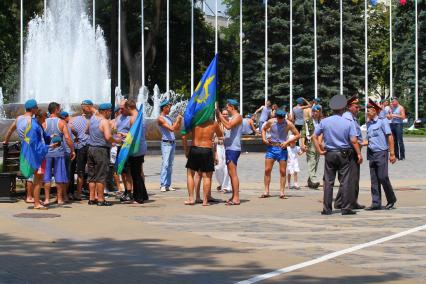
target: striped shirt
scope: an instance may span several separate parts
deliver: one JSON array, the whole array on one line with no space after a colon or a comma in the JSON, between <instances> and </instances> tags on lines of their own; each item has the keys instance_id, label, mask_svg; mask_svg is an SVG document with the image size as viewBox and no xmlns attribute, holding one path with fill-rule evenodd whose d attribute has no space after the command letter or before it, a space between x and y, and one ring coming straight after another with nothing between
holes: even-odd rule
<instances>
[{"instance_id":1,"label":"striped shirt","mask_svg":"<svg viewBox=\"0 0 426 284\"><path fill-rule=\"evenodd\" d=\"M87 119L83 116L76 116L70 123L74 130L77 134L78 141L75 146L76 149L80 149L87 145L87 143L89 135L86 133L87 127L89 120Z\"/></svg>"}]
</instances>

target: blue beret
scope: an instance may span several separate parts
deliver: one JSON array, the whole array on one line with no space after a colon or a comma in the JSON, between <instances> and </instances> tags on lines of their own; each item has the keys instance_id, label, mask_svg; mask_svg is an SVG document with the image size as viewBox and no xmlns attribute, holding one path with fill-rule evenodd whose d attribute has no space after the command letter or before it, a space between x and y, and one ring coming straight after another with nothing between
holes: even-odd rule
<instances>
[{"instance_id":1,"label":"blue beret","mask_svg":"<svg viewBox=\"0 0 426 284\"><path fill-rule=\"evenodd\" d=\"M59 115L61 118L64 118L69 116L69 113L65 111L61 111Z\"/></svg>"},{"instance_id":2,"label":"blue beret","mask_svg":"<svg viewBox=\"0 0 426 284\"><path fill-rule=\"evenodd\" d=\"M321 106L320 105L316 105L312 107L312 110L315 111L321 111Z\"/></svg>"},{"instance_id":3,"label":"blue beret","mask_svg":"<svg viewBox=\"0 0 426 284\"><path fill-rule=\"evenodd\" d=\"M103 103L99 105L99 110L111 110L112 108L112 104L110 103Z\"/></svg>"},{"instance_id":4,"label":"blue beret","mask_svg":"<svg viewBox=\"0 0 426 284\"><path fill-rule=\"evenodd\" d=\"M318 98L314 98L314 101L320 103L321 102L321 98L317 97Z\"/></svg>"},{"instance_id":5,"label":"blue beret","mask_svg":"<svg viewBox=\"0 0 426 284\"><path fill-rule=\"evenodd\" d=\"M296 101L297 103L298 104L302 104L304 102L303 98L299 97L299 99L298 97Z\"/></svg>"},{"instance_id":6,"label":"blue beret","mask_svg":"<svg viewBox=\"0 0 426 284\"><path fill-rule=\"evenodd\" d=\"M160 104L160 108L161 108L170 104L170 100L168 99L163 100Z\"/></svg>"},{"instance_id":7,"label":"blue beret","mask_svg":"<svg viewBox=\"0 0 426 284\"><path fill-rule=\"evenodd\" d=\"M233 99L229 99L228 98L227 103L234 106L238 106L239 104L237 100Z\"/></svg>"},{"instance_id":8,"label":"blue beret","mask_svg":"<svg viewBox=\"0 0 426 284\"><path fill-rule=\"evenodd\" d=\"M37 108L37 103L35 99L30 99L26 101L25 104L25 109L28 110L35 108Z\"/></svg>"},{"instance_id":9,"label":"blue beret","mask_svg":"<svg viewBox=\"0 0 426 284\"><path fill-rule=\"evenodd\" d=\"M279 108L276 112L275 110L275 116L280 117L285 117L286 113L284 110L280 109Z\"/></svg>"},{"instance_id":10,"label":"blue beret","mask_svg":"<svg viewBox=\"0 0 426 284\"><path fill-rule=\"evenodd\" d=\"M93 104L94 103L90 100L88 98L87 100L83 100L81 103L81 105L88 105L92 106Z\"/></svg>"}]
</instances>

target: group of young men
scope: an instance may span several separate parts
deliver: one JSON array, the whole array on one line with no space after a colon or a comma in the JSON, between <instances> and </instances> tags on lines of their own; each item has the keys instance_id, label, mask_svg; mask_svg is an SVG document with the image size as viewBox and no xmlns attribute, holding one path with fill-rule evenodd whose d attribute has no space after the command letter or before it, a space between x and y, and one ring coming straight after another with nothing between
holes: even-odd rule
<instances>
[{"instance_id":1,"label":"group of young men","mask_svg":"<svg viewBox=\"0 0 426 284\"><path fill-rule=\"evenodd\" d=\"M343 96L336 95L330 100L329 105L334 114L324 119L319 99L312 102L299 98L291 114L280 108L272 109L269 101L260 110L259 129L255 128L253 120L246 125L238 110L238 101L229 98L225 110L215 112L216 118L195 127L182 138L186 158L188 198L184 204L191 205L202 203L205 207L216 201L211 195L212 176L216 168L218 172L219 189L232 192L225 205L240 205L237 165L241 152L241 140L245 125L261 134L263 143L266 145L263 198L270 197L270 185L272 168L275 161L280 165L280 198L285 198L286 171L289 145L300 142L301 151L306 152L309 172L308 187L318 189L320 185L317 170L320 155L325 155L323 182L324 194L322 215L332 214L333 188L337 173L340 184L334 207L341 210L342 215L356 214L354 210L366 207L358 203L360 165L363 160L360 148L366 147L371 177L372 204L367 210L381 210L381 186L385 192L387 200L386 210L393 208L396 200L388 175L388 160L392 163L405 157L403 144L398 148L400 152L396 155L391 127L388 120L403 120L405 115L402 106L388 110L370 100L368 106L367 138L363 139L357 117L360 108L358 97L353 97L348 100ZM136 104L133 100L122 101L116 111L116 118L111 120L112 106L108 103L100 104L97 110L89 99L81 103L81 114L71 118L55 101L48 105L49 116L46 118L33 99L25 103L26 114L18 117L9 129L4 144L8 142L12 133L16 128L20 140L25 139L24 132L30 122L36 122L42 127L46 145L50 145L45 161L30 179L27 202L34 202L35 209L46 209L49 204L49 191L53 176L57 190L57 203L62 204L68 200L69 182L73 186L74 172L78 176L76 189L72 197L77 200L81 200L82 188L87 181L89 188L89 205L111 206L104 196L105 187L111 175L111 154L117 157L123 143L138 115ZM161 112L157 122L162 135L161 147L162 159L160 178L160 192L173 191L172 174L176 140L175 133L181 129L182 116L178 115L174 121L170 116L171 102L166 100L160 103ZM130 156L121 176L125 189L120 200L140 204L148 199L142 167L147 149L145 135L141 135L140 150ZM45 202L40 201L41 182L45 190ZM202 180L204 196L200 199L200 186ZM116 175L116 185L120 186L120 180Z\"/></svg>"},{"instance_id":2,"label":"group of young men","mask_svg":"<svg viewBox=\"0 0 426 284\"><path fill-rule=\"evenodd\" d=\"M111 121L112 107L111 103L103 103L96 109L91 100L84 100L81 104L81 115L70 117L68 113L61 110L60 104L52 101L48 106L48 113L43 112L38 106L36 100L28 100L25 104L25 114L18 117L9 129L4 142L6 146L13 131L17 130L18 136L22 143L25 138L25 131L33 124L40 126L44 143L49 146L45 160L28 180L26 201L30 203L34 202L34 209L47 209L50 202L50 187L54 178L57 191L57 198L55 202L61 205L73 199L81 202L83 186L88 183L89 195L88 205L107 206L113 205L105 200L104 191L111 173L110 169L111 163L110 156L112 147L117 147L117 154L138 114L134 100L128 100L122 103L116 111L117 117ZM132 203L142 203L149 198L145 187L142 166L147 148L145 138L142 134L138 150L131 154L127 161L130 171L123 174L123 179L125 187L130 184L131 188L125 188L133 191ZM43 184L45 192L44 202L40 201L40 189ZM77 174L77 185L74 190L74 174Z\"/></svg>"}]
</instances>

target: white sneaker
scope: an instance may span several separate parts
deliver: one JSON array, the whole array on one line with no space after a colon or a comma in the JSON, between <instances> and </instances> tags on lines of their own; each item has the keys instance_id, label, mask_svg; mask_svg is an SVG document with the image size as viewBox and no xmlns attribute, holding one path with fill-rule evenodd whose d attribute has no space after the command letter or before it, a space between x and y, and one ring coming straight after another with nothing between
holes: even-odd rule
<instances>
[{"instance_id":1,"label":"white sneaker","mask_svg":"<svg viewBox=\"0 0 426 284\"><path fill-rule=\"evenodd\" d=\"M167 191L166 187L162 186L160 189L161 192L166 192Z\"/></svg>"},{"instance_id":2,"label":"white sneaker","mask_svg":"<svg viewBox=\"0 0 426 284\"><path fill-rule=\"evenodd\" d=\"M176 189L174 189L174 188L170 186L171 187L166 188L167 191L176 191Z\"/></svg>"}]
</instances>

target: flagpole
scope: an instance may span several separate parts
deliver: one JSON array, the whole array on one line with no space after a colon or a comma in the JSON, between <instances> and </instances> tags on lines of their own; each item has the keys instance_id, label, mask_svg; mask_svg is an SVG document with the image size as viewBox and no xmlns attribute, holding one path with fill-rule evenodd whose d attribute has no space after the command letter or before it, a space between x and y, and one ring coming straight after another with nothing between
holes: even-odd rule
<instances>
[{"instance_id":1,"label":"flagpole","mask_svg":"<svg viewBox=\"0 0 426 284\"><path fill-rule=\"evenodd\" d=\"M145 59L144 34L145 29L144 26L144 0L141 0L141 69L142 83L142 87L145 87Z\"/></svg>"},{"instance_id":2,"label":"flagpole","mask_svg":"<svg viewBox=\"0 0 426 284\"><path fill-rule=\"evenodd\" d=\"M318 79L317 60L317 21L316 17L317 15L317 11L316 0L314 0L314 88L315 92L314 93L316 99L318 96Z\"/></svg>"},{"instance_id":3,"label":"flagpole","mask_svg":"<svg viewBox=\"0 0 426 284\"><path fill-rule=\"evenodd\" d=\"M242 0L240 0L240 114L243 115L243 11Z\"/></svg>"},{"instance_id":4,"label":"flagpole","mask_svg":"<svg viewBox=\"0 0 426 284\"><path fill-rule=\"evenodd\" d=\"M92 25L96 32L95 21L95 15L96 17L95 10L96 0L93 0L92 5Z\"/></svg>"},{"instance_id":5,"label":"flagpole","mask_svg":"<svg viewBox=\"0 0 426 284\"><path fill-rule=\"evenodd\" d=\"M364 7L364 34L365 40L364 44L365 52L365 98L365 121L367 121L367 114L368 94L368 17L368 9L367 11L368 5L368 1L370 0L365 0Z\"/></svg>"},{"instance_id":6,"label":"flagpole","mask_svg":"<svg viewBox=\"0 0 426 284\"><path fill-rule=\"evenodd\" d=\"M118 87L121 92L121 0L118 0Z\"/></svg>"},{"instance_id":7,"label":"flagpole","mask_svg":"<svg viewBox=\"0 0 426 284\"><path fill-rule=\"evenodd\" d=\"M290 81L290 88L289 92L290 98L290 111L292 110L293 100L293 89L292 91L293 85L293 72L292 68L293 64L293 21L292 6L293 0L290 0L290 61L289 65L290 73L289 71Z\"/></svg>"},{"instance_id":8,"label":"flagpole","mask_svg":"<svg viewBox=\"0 0 426 284\"><path fill-rule=\"evenodd\" d=\"M390 47L390 87L389 93L391 99L393 96L393 61L392 56L393 58L392 51L392 0L389 0L389 7L390 11L389 16L389 31L390 35L389 39Z\"/></svg>"},{"instance_id":9,"label":"flagpole","mask_svg":"<svg viewBox=\"0 0 426 284\"><path fill-rule=\"evenodd\" d=\"M265 106L268 99L268 0L265 0Z\"/></svg>"},{"instance_id":10,"label":"flagpole","mask_svg":"<svg viewBox=\"0 0 426 284\"><path fill-rule=\"evenodd\" d=\"M169 18L170 14L169 13L170 7L169 0L167 0L167 16L166 14L167 22L167 26L166 30L167 36L166 45L166 88L167 98L169 98L170 84L170 39L170 30L169 23L170 25Z\"/></svg>"},{"instance_id":11,"label":"flagpole","mask_svg":"<svg viewBox=\"0 0 426 284\"><path fill-rule=\"evenodd\" d=\"M21 0L20 3L20 83L21 101L24 95L23 80L23 72L24 74L23 65L23 0Z\"/></svg>"},{"instance_id":12,"label":"flagpole","mask_svg":"<svg viewBox=\"0 0 426 284\"><path fill-rule=\"evenodd\" d=\"M343 95L343 2L344 1L340 0L340 95Z\"/></svg>"},{"instance_id":13,"label":"flagpole","mask_svg":"<svg viewBox=\"0 0 426 284\"><path fill-rule=\"evenodd\" d=\"M190 90L191 95L193 94L194 90L194 0L191 0L191 92Z\"/></svg>"},{"instance_id":14,"label":"flagpole","mask_svg":"<svg viewBox=\"0 0 426 284\"><path fill-rule=\"evenodd\" d=\"M218 1L216 0L215 3L215 56L218 52Z\"/></svg>"},{"instance_id":15,"label":"flagpole","mask_svg":"<svg viewBox=\"0 0 426 284\"><path fill-rule=\"evenodd\" d=\"M44 0L44 17L46 20L47 10L47 0Z\"/></svg>"},{"instance_id":16,"label":"flagpole","mask_svg":"<svg viewBox=\"0 0 426 284\"><path fill-rule=\"evenodd\" d=\"M415 47L415 120L418 120L418 7L417 0L415 0Z\"/></svg>"}]
</instances>

